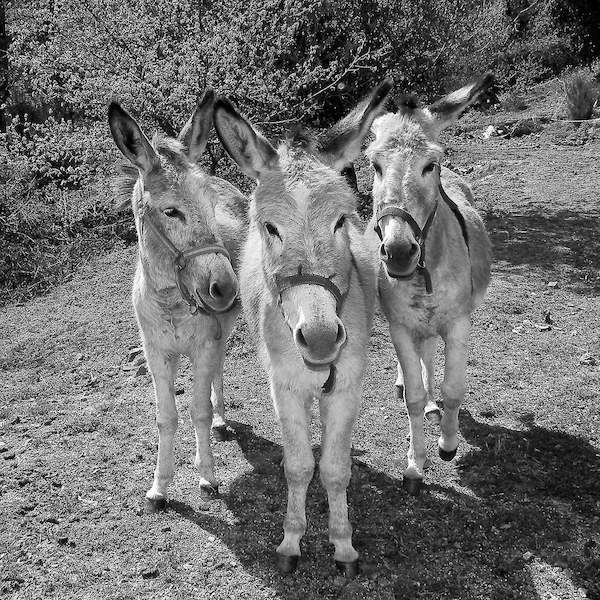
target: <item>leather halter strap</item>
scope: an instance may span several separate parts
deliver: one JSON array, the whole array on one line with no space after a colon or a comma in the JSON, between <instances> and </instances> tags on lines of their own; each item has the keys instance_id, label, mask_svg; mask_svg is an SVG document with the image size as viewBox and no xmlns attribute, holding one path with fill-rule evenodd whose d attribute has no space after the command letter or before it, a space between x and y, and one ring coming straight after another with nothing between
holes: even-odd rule
<instances>
[{"instance_id":1,"label":"leather halter strap","mask_svg":"<svg viewBox=\"0 0 600 600\"><path fill-rule=\"evenodd\" d=\"M422 229L409 212L397 205L391 205L385 206L382 210L377 213L377 221L375 227L375 231L382 242L383 240L381 229L378 222L385 216L394 216L403 219L411 228L418 244L420 248L420 258L415 271L422 272L425 282L426 292L429 294L433 293L431 277L426 265L425 255L426 249L425 243L427 235L437 212L438 202L436 198L435 205L426 222ZM465 219L456 203L448 196L443 187L441 181L441 167L438 162L437 166L438 174L438 190L442 199L450 209L459 223L463 237L465 242L470 264L470 249L468 231ZM395 277L398 279L410 279L414 274L414 272L407 276ZM471 289L473 289L472 273L471 275Z\"/></svg>"},{"instance_id":2,"label":"leather halter strap","mask_svg":"<svg viewBox=\"0 0 600 600\"><path fill-rule=\"evenodd\" d=\"M332 294L336 301L336 314L340 312L345 297L331 279L314 273L302 273L302 266L299 266L297 274L290 276L276 278L276 283L280 297L282 293L288 289L301 285L316 285L322 287Z\"/></svg>"},{"instance_id":3,"label":"leather halter strap","mask_svg":"<svg viewBox=\"0 0 600 600\"><path fill-rule=\"evenodd\" d=\"M275 280L279 295L279 302L281 305L281 296L283 292L293 287L304 285L316 285L322 287L332 294L336 301L336 312L338 316L345 299L345 296L332 280L326 277L312 273L302 273L302 265L299 265L297 274L284 277L276 277ZM323 393L327 394L331 392L335 386L336 376L336 367L334 362L329 365L329 376L321 388ZM352 265L355 265L354 257L352 257Z\"/></svg>"},{"instance_id":4,"label":"leather halter strap","mask_svg":"<svg viewBox=\"0 0 600 600\"><path fill-rule=\"evenodd\" d=\"M230 261L230 256L227 250L222 246L218 244L211 244L204 246L197 246L185 251L179 250L173 243L166 234L163 229L154 218L154 209L148 207L143 216L143 222L148 225L169 251L173 257L175 272L175 276L176 284L182 298L189 308L192 315L202 313L214 316L217 326L215 339L220 339L222 334L220 323L216 318L215 314L221 312L227 312L231 307L224 311L217 311L205 303L199 297L197 301L190 293L187 287L183 281L183 271L190 259L199 256L209 254L222 254Z\"/></svg>"}]
</instances>

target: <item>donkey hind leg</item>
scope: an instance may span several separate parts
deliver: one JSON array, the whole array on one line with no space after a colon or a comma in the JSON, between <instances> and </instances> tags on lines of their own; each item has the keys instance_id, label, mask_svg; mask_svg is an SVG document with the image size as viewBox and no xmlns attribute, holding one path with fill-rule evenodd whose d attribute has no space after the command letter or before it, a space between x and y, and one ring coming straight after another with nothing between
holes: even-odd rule
<instances>
[{"instance_id":1,"label":"donkey hind leg","mask_svg":"<svg viewBox=\"0 0 600 600\"><path fill-rule=\"evenodd\" d=\"M445 365L444 380L442 386L442 393L444 410L441 422L441 433L438 443L440 457L445 460L453 460L458 446L458 417L459 409L465 393L465 382L468 347L468 339L470 331L470 320L466 318L457 322L449 329L445 338Z\"/></svg>"},{"instance_id":2,"label":"donkey hind leg","mask_svg":"<svg viewBox=\"0 0 600 600\"><path fill-rule=\"evenodd\" d=\"M223 366L225 355L222 351L211 385L211 391L210 398L213 412L212 417L212 428L213 436L216 441L225 441L229 438L225 417L225 413L223 389Z\"/></svg>"},{"instance_id":3,"label":"donkey hind leg","mask_svg":"<svg viewBox=\"0 0 600 600\"><path fill-rule=\"evenodd\" d=\"M358 554L352 544L352 528L348 518L347 489L351 475L351 450L352 432L356 419L360 402L360 392L353 396L347 393L337 394L321 400L322 439L321 444L320 477L328 496L329 512L329 540L335 547L334 559L338 568L348 577L354 577L358 572Z\"/></svg>"},{"instance_id":4,"label":"donkey hind leg","mask_svg":"<svg viewBox=\"0 0 600 600\"><path fill-rule=\"evenodd\" d=\"M193 357L194 383L194 391L190 407L191 419L194 427L196 440L196 454L194 464L200 475L199 484L201 493L205 496L212 496L218 494L218 482L214 473L214 461L210 444L210 433L213 414L210 398L211 383L219 367L219 362L222 358L224 345L220 343L213 348L206 348L205 351Z\"/></svg>"},{"instance_id":5,"label":"donkey hind leg","mask_svg":"<svg viewBox=\"0 0 600 600\"><path fill-rule=\"evenodd\" d=\"M404 377L405 391L404 395L410 426L410 436L409 447L407 455L408 461L407 467L404 472L404 487L413 495L418 495L422 484L424 467L426 459L426 452L424 430L424 412L427 396L423 383L422 371L418 348L413 339L409 330L403 327L389 328L392 339Z\"/></svg>"},{"instance_id":6,"label":"donkey hind leg","mask_svg":"<svg viewBox=\"0 0 600 600\"><path fill-rule=\"evenodd\" d=\"M153 378L156 401L156 421L158 432L158 452L153 484L146 494L147 508L151 510L158 510L165 507L167 496L167 489L174 476L173 442L178 423L178 419L174 389L174 383L179 357L166 356L146 350L147 360Z\"/></svg>"},{"instance_id":7,"label":"donkey hind leg","mask_svg":"<svg viewBox=\"0 0 600 600\"><path fill-rule=\"evenodd\" d=\"M438 337L431 337L424 340L421 345L421 366L423 383L427 394L427 399L425 409L425 416L429 422L438 425L441 420L441 413L440 409L435 401L435 375L434 364L438 341Z\"/></svg>"},{"instance_id":8,"label":"donkey hind leg","mask_svg":"<svg viewBox=\"0 0 600 600\"><path fill-rule=\"evenodd\" d=\"M306 520L305 507L307 490L313 475L315 463L310 441L309 427L310 419L310 405L312 398L300 398L294 395L288 390L274 386L274 402L281 426L284 456L284 470L288 488L287 512L284 521L284 538L276 550L279 569L285 573L293 571L296 567L300 556L300 540L306 531Z\"/></svg>"}]
</instances>

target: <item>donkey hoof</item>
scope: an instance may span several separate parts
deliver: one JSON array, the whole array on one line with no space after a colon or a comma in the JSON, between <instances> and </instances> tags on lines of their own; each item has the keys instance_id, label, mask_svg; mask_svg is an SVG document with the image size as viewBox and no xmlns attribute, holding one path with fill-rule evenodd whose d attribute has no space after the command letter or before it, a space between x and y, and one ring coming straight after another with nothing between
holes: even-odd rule
<instances>
[{"instance_id":1,"label":"donkey hoof","mask_svg":"<svg viewBox=\"0 0 600 600\"><path fill-rule=\"evenodd\" d=\"M396 385L396 397L401 400L403 400L404 396L404 385Z\"/></svg>"},{"instance_id":2,"label":"donkey hoof","mask_svg":"<svg viewBox=\"0 0 600 600\"><path fill-rule=\"evenodd\" d=\"M441 421L441 412L438 407L438 409L434 409L429 411L425 413L425 416L429 423L433 424L434 425L439 425Z\"/></svg>"},{"instance_id":3,"label":"donkey hoof","mask_svg":"<svg viewBox=\"0 0 600 600\"><path fill-rule=\"evenodd\" d=\"M201 499L206 500L214 499L219 497L219 485L200 485L199 487Z\"/></svg>"},{"instance_id":4,"label":"donkey hoof","mask_svg":"<svg viewBox=\"0 0 600 600\"><path fill-rule=\"evenodd\" d=\"M214 436L215 441L220 442L228 441L230 438L228 427L225 425L219 425L221 426L216 426L212 428L213 438Z\"/></svg>"},{"instance_id":5,"label":"donkey hoof","mask_svg":"<svg viewBox=\"0 0 600 600\"><path fill-rule=\"evenodd\" d=\"M277 566L280 572L284 574L288 574L294 572L297 567L299 559L299 555L294 555L288 556L277 553Z\"/></svg>"},{"instance_id":6,"label":"donkey hoof","mask_svg":"<svg viewBox=\"0 0 600 600\"><path fill-rule=\"evenodd\" d=\"M165 510L167 505L166 498L162 497L154 498L150 498L146 497L144 504L144 514L154 514Z\"/></svg>"},{"instance_id":7,"label":"donkey hoof","mask_svg":"<svg viewBox=\"0 0 600 600\"><path fill-rule=\"evenodd\" d=\"M358 559L353 561L340 561L336 560L335 563L336 568L343 574L345 578L352 579L358 575L359 567L359 563Z\"/></svg>"},{"instance_id":8,"label":"donkey hoof","mask_svg":"<svg viewBox=\"0 0 600 600\"><path fill-rule=\"evenodd\" d=\"M415 496L419 496L422 488L423 482L423 478L412 478L404 476L403 479L403 486L410 495Z\"/></svg>"},{"instance_id":9,"label":"donkey hoof","mask_svg":"<svg viewBox=\"0 0 600 600\"><path fill-rule=\"evenodd\" d=\"M450 451L443 450L441 447L438 447L439 455L442 460L447 461L451 461L456 455L457 449Z\"/></svg>"}]
</instances>

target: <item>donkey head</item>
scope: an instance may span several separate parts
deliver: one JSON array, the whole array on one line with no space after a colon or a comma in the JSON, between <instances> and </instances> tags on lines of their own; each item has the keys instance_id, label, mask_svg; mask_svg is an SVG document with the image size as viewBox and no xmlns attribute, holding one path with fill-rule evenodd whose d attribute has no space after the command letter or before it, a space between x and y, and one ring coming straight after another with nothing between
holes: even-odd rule
<instances>
[{"instance_id":1,"label":"donkey head","mask_svg":"<svg viewBox=\"0 0 600 600\"><path fill-rule=\"evenodd\" d=\"M229 260L219 249L222 244L216 224L214 208L219 194L211 185L210 178L202 173L196 163L204 150L212 123L214 104L214 93L209 89L177 139L157 136L150 142L134 119L116 102L110 104L108 116L111 132L117 146L134 167L124 169L130 175L122 180L123 191L131 196L138 234L141 259L145 275L156 290L163 290L178 287L196 303L215 311L223 311L230 307L238 294L238 283ZM207 247L208 253L191 253L189 258L176 258L176 252L185 253L193 249L201 249ZM212 246L216 252L209 252Z\"/></svg>"},{"instance_id":2,"label":"donkey head","mask_svg":"<svg viewBox=\"0 0 600 600\"><path fill-rule=\"evenodd\" d=\"M406 98L397 113L388 113L377 119L372 126L376 137L366 151L374 169L373 204L375 220L388 207L395 206L409 214L404 219L392 214L385 214L376 222L376 230L381 238L380 257L385 265L388 276L395 278L410 277L419 263L421 251L421 234L436 206L439 190L440 163L444 151L438 142L439 133L449 125L493 83L493 76L489 73L478 81L453 92L425 108L419 108L413 97Z\"/></svg>"},{"instance_id":3,"label":"donkey head","mask_svg":"<svg viewBox=\"0 0 600 600\"><path fill-rule=\"evenodd\" d=\"M355 197L340 172L360 151L361 144L383 104L392 84L386 81L375 92L367 103L362 105L325 136L320 144L304 131L297 131L276 149L224 98L216 102L214 118L217 133L226 149L244 172L258 182L251 207L251 230L258 231L261 242L260 254L266 284L275 302L280 302L284 317L292 333L294 342L302 358L310 368L323 368L334 362L346 340L346 331L339 314L341 302L349 290L352 267L352 259L347 221L354 218Z\"/></svg>"}]
</instances>

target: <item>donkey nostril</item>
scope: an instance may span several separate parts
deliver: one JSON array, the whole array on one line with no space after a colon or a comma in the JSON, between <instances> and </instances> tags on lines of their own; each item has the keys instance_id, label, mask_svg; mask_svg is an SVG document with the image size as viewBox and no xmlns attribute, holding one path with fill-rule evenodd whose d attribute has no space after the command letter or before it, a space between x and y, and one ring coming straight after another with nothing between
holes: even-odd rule
<instances>
[{"instance_id":1,"label":"donkey nostril","mask_svg":"<svg viewBox=\"0 0 600 600\"><path fill-rule=\"evenodd\" d=\"M414 256L417 252L419 248L418 244L414 243L413 242L409 250L409 255L410 257Z\"/></svg>"},{"instance_id":2,"label":"donkey nostril","mask_svg":"<svg viewBox=\"0 0 600 600\"><path fill-rule=\"evenodd\" d=\"M296 342L300 345L305 347L309 346L300 328L298 328L296 332Z\"/></svg>"},{"instance_id":3,"label":"donkey nostril","mask_svg":"<svg viewBox=\"0 0 600 600\"><path fill-rule=\"evenodd\" d=\"M380 246L380 255L382 258L386 258L388 256L387 253L385 246L386 245L382 243Z\"/></svg>"},{"instance_id":4,"label":"donkey nostril","mask_svg":"<svg viewBox=\"0 0 600 600\"><path fill-rule=\"evenodd\" d=\"M210 284L209 292L211 296L212 297L216 299L220 299L223 297L223 293L219 285L215 282L214 282Z\"/></svg>"},{"instance_id":5,"label":"donkey nostril","mask_svg":"<svg viewBox=\"0 0 600 600\"><path fill-rule=\"evenodd\" d=\"M342 324L338 324L338 330L336 339L336 343L338 343L342 342L345 337L345 330Z\"/></svg>"}]
</instances>

